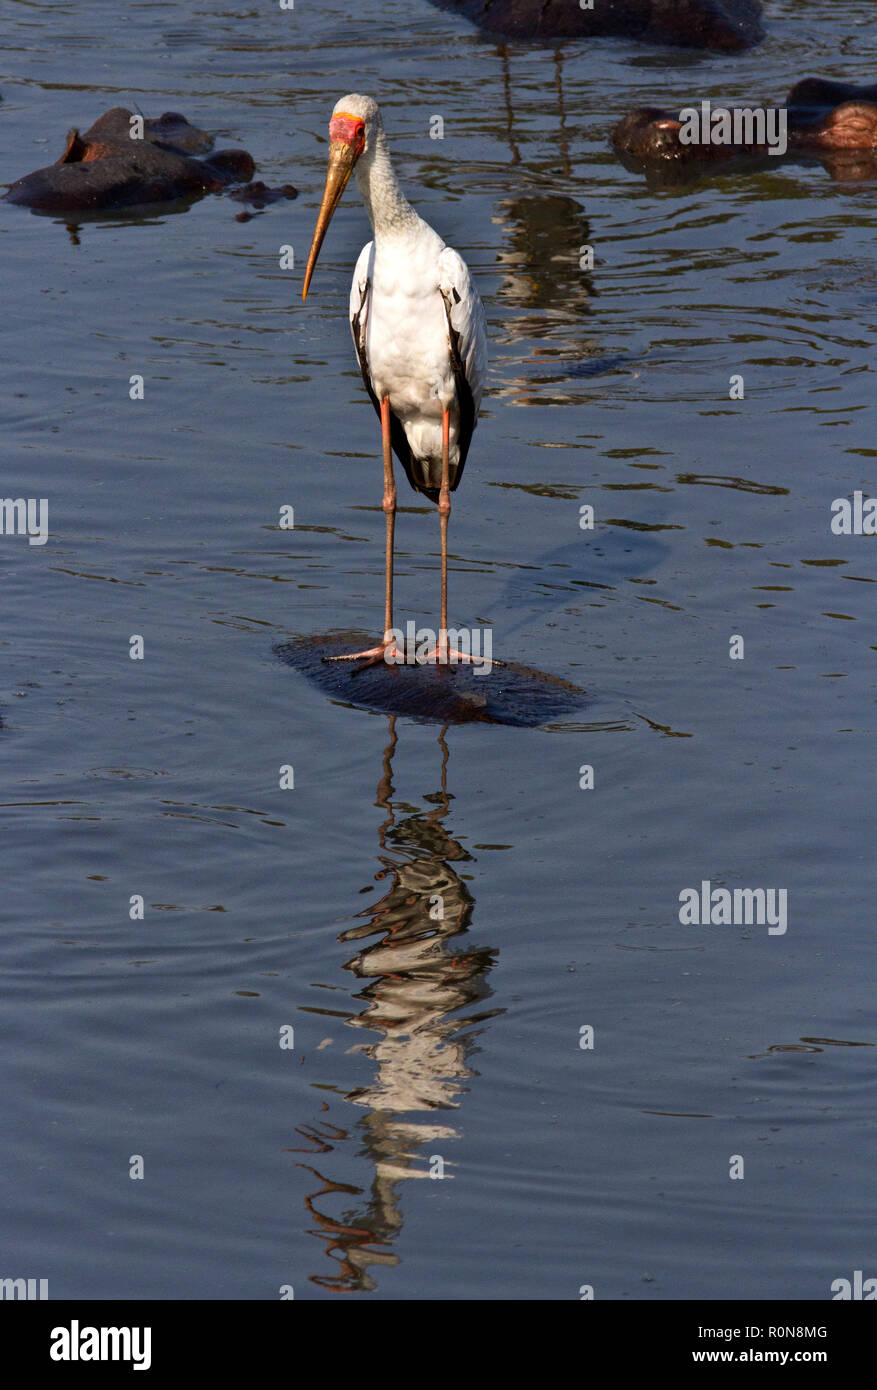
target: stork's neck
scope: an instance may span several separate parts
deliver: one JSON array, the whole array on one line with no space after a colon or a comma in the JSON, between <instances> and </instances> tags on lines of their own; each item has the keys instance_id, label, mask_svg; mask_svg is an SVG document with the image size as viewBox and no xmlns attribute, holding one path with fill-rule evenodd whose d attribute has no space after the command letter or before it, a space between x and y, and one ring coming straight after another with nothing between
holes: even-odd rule
<instances>
[{"instance_id":1,"label":"stork's neck","mask_svg":"<svg viewBox=\"0 0 877 1390\"><path fill-rule=\"evenodd\" d=\"M403 194L393 167L384 130L377 131L373 150L357 164L356 170L359 187L376 239L400 234L416 226L420 219Z\"/></svg>"}]
</instances>

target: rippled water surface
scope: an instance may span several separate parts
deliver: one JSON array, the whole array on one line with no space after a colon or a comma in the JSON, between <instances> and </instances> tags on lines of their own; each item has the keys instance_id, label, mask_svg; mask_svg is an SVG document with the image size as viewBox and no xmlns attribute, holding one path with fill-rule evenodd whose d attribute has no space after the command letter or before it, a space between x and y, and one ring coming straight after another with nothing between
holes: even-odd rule
<instances>
[{"instance_id":1,"label":"rippled water surface","mask_svg":"<svg viewBox=\"0 0 877 1390\"><path fill-rule=\"evenodd\" d=\"M256 157L263 180L298 185L300 197L239 223L240 204L210 196L186 212L70 223L1 204L4 495L49 499L49 543L0 539L4 1028L3 1275L48 1277L51 1297L168 1298L320 1297L573 1299L589 1283L598 1298L827 1298L831 1281L867 1266L874 1172L874 936L875 542L830 533L831 500L874 488L875 180L839 181L817 160L655 192L614 158L608 132L632 106L724 97L777 102L801 76L877 79L869 0L768 4L768 41L736 59L613 41L503 46L421 0L276 8L192 1L124 6L13 1L4 17L0 176L6 183L59 155L66 131L114 105L184 115ZM492 628L495 652L585 688L587 702L538 728L439 723L378 712L311 683L274 649L335 630L376 634L382 620L383 528L379 436L349 342L346 293L367 223L353 185L336 214L306 306L300 273L322 187L329 110L351 88L378 97L406 192L473 269L488 315L492 365L484 411L451 519L451 622ZM438 519L402 482L397 530L397 613L437 624ZM701 884L786 889L789 928L681 924L679 892ZM130 375L144 375L145 400L129 400ZM729 400L729 377L740 373L746 399Z\"/></svg>"}]
</instances>

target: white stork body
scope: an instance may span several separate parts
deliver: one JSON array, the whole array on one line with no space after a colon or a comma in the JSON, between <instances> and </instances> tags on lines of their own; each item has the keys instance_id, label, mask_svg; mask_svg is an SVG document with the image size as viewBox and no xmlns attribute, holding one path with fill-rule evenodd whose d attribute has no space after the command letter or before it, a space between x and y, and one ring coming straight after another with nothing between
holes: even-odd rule
<instances>
[{"instance_id":1,"label":"white stork body","mask_svg":"<svg viewBox=\"0 0 877 1390\"><path fill-rule=\"evenodd\" d=\"M486 340L482 307L463 259L418 217L415 226L395 229L365 246L356 265L350 296L350 319L355 345L369 389L378 402L388 395L391 412L400 422L410 450L410 462L402 458L412 487L438 494L441 482L443 408L449 411L449 458L451 491L456 487L479 409L486 370ZM449 324L457 340L464 380L461 384L454 369ZM471 401L461 402L467 386Z\"/></svg>"},{"instance_id":2,"label":"white stork body","mask_svg":"<svg viewBox=\"0 0 877 1390\"><path fill-rule=\"evenodd\" d=\"M353 168L375 235L358 257L350 295L350 324L363 378L381 422L384 448L384 510L387 516L387 578L384 643L362 655L386 654L394 645L388 637L392 615L393 533L396 500L391 451L398 457L413 488L438 503L442 535L442 639L438 645L447 654L447 522L450 509L449 493L459 484L476 422L487 369L487 348L483 308L465 263L411 207L401 190L391 162L379 108L371 98L352 93L337 102L330 124L330 152L326 186L305 274L305 297L324 234Z\"/></svg>"}]
</instances>

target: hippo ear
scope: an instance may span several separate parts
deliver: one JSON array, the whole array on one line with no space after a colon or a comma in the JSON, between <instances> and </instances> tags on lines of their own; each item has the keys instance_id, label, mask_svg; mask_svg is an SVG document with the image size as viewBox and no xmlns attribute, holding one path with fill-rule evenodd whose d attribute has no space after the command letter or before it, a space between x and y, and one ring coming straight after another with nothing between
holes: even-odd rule
<instances>
[{"instance_id":1,"label":"hippo ear","mask_svg":"<svg viewBox=\"0 0 877 1390\"><path fill-rule=\"evenodd\" d=\"M236 182L245 182L251 180L256 166L250 154L243 150L235 149L216 152L202 161L203 166L213 173L222 187Z\"/></svg>"},{"instance_id":2,"label":"hippo ear","mask_svg":"<svg viewBox=\"0 0 877 1390\"><path fill-rule=\"evenodd\" d=\"M64 163L81 162L84 157L87 147L85 142L80 135L78 129L74 128L68 134L65 150L57 163Z\"/></svg>"}]
</instances>

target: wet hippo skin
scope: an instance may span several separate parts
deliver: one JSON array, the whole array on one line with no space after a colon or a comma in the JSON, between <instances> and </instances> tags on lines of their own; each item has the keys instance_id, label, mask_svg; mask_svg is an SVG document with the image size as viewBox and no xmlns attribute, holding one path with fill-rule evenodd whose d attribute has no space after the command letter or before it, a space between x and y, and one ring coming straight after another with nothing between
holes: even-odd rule
<instances>
[{"instance_id":1,"label":"wet hippo skin","mask_svg":"<svg viewBox=\"0 0 877 1390\"><path fill-rule=\"evenodd\" d=\"M593 700L586 691L562 678L505 660L479 675L471 665L387 665L383 660L365 668L325 660L365 641L362 633L336 633L323 636L298 637L273 649L280 660L306 677L334 699L376 712L406 716L419 721L444 724L488 723L535 728L586 708Z\"/></svg>"},{"instance_id":2,"label":"wet hippo skin","mask_svg":"<svg viewBox=\"0 0 877 1390\"><path fill-rule=\"evenodd\" d=\"M859 87L833 80L809 78L795 84L787 99L790 140L793 135L798 146L828 149L862 149L877 147L877 83Z\"/></svg>"},{"instance_id":3,"label":"wet hippo skin","mask_svg":"<svg viewBox=\"0 0 877 1390\"><path fill-rule=\"evenodd\" d=\"M243 150L221 151L203 158L194 157L211 149L213 138L176 113L167 113L154 120L145 120L142 139L130 138L132 112L117 106L103 115L83 134L71 130L62 157L54 164L30 173L13 184L5 196L8 201L42 211L58 212L129 208L139 204L163 203L219 190L231 184L251 180L255 166L252 157Z\"/></svg>"},{"instance_id":4,"label":"wet hippo skin","mask_svg":"<svg viewBox=\"0 0 877 1390\"><path fill-rule=\"evenodd\" d=\"M795 85L783 104L787 111L789 149L869 149L877 147L877 84L861 87L823 79L808 78ZM708 161L732 158L741 151L763 152L767 147L757 144L707 145L683 143L679 137L681 126L678 113L655 108L639 108L622 119L613 132L613 144L620 150L636 158Z\"/></svg>"},{"instance_id":5,"label":"wet hippo skin","mask_svg":"<svg viewBox=\"0 0 877 1390\"><path fill-rule=\"evenodd\" d=\"M520 39L616 36L729 52L741 51L757 44L763 37L761 0L593 0L593 9L582 9L576 0L432 0L440 8L461 13L484 30Z\"/></svg>"}]
</instances>

